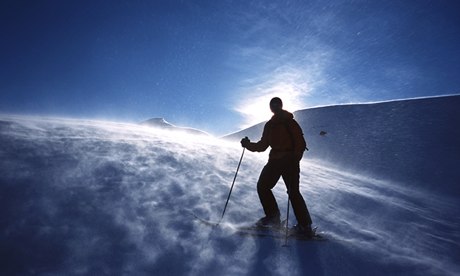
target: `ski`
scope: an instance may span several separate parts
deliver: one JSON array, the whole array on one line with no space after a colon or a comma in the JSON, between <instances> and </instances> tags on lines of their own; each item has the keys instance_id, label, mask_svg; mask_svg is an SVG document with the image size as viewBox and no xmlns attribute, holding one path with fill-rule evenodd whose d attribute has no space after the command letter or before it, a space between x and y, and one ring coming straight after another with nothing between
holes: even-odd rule
<instances>
[{"instance_id":1,"label":"ski","mask_svg":"<svg viewBox=\"0 0 460 276\"><path fill-rule=\"evenodd\" d=\"M271 238L278 239L286 239L286 227L282 226L276 227L267 227L255 225L242 226L238 226L231 224L219 222L215 222L203 219L193 213L191 213L196 220L201 223L208 226L215 227L226 227L232 229L237 235L249 237ZM288 239L292 240L311 241L325 241L328 239L320 233L317 232L317 228L314 228L314 233L315 233L313 237L307 237L303 235L296 234L292 228L288 228Z\"/></svg>"},{"instance_id":2,"label":"ski","mask_svg":"<svg viewBox=\"0 0 460 276\"><path fill-rule=\"evenodd\" d=\"M195 220L205 225L213 227L217 227L217 226L230 228L239 231L249 231L262 230L266 230L270 228L268 227L263 227L255 225L241 226L236 226L236 225L223 222L216 222L204 219L193 213L190 214L195 218Z\"/></svg>"},{"instance_id":3,"label":"ski","mask_svg":"<svg viewBox=\"0 0 460 276\"><path fill-rule=\"evenodd\" d=\"M273 227L263 228L253 227L251 228L241 229L237 229L236 233L241 236L254 237L270 238L277 239L286 239L286 227ZM317 233L315 227L315 233L313 237L309 237L295 233L292 229L288 229L288 236L287 236L289 240L314 241L327 241L327 239L322 233Z\"/></svg>"},{"instance_id":4,"label":"ski","mask_svg":"<svg viewBox=\"0 0 460 276\"><path fill-rule=\"evenodd\" d=\"M198 221L206 225L215 227L219 225L221 223L219 222L214 222L207 220L204 219L198 216L194 213L190 212L191 215Z\"/></svg>"}]
</instances>

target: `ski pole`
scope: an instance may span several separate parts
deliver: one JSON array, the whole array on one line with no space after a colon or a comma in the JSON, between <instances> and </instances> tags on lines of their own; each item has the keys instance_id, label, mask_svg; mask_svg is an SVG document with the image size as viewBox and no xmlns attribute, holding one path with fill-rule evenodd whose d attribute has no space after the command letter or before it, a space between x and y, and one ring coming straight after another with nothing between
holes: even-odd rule
<instances>
[{"instance_id":1,"label":"ski pole","mask_svg":"<svg viewBox=\"0 0 460 276\"><path fill-rule=\"evenodd\" d=\"M219 225L222 220L226 211L227 206L232 192L237 175L242 161L245 150L245 148L243 148L243 151L238 164L234 178L228 195L221 218L218 223Z\"/></svg>"},{"instance_id":2,"label":"ski pole","mask_svg":"<svg viewBox=\"0 0 460 276\"><path fill-rule=\"evenodd\" d=\"M289 222L290 204L290 181L289 184L288 191L287 210L287 214L286 223L285 228L286 226L285 235L285 244L284 242L283 247L287 247L288 245L288 240Z\"/></svg>"}]
</instances>

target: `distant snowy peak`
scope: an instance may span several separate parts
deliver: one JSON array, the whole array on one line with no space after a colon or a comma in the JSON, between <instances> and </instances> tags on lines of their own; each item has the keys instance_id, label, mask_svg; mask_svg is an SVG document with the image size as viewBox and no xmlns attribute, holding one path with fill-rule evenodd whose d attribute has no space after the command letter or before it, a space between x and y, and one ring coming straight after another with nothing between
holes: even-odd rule
<instances>
[{"instance_id":1,"label":"distant snowy peak","mask_svg":"<svg viewBox=\"0 0 460 276\"><path fill-rule=\"evenodd\" d=\"M174 128L175 126L166 121L164 118L153 118L148 120L140 123L143 125L157 127Z\"/></svg>"},{"instance_id":2,"label":"distant snowy peak","mask_svg":"<svg viewBox=\"0 0 460 276\"><path fill-rule=\"evenodd\" d=\"M163 118L153 118L151 119L150 119L140 123L142 125L152 127L165 129L175 131L186 132L191 134L204 135L209 135L209 134L203 131L197 129L185 127L182 127L176 126L168 122Z\"/></svg>"}]
</instances>

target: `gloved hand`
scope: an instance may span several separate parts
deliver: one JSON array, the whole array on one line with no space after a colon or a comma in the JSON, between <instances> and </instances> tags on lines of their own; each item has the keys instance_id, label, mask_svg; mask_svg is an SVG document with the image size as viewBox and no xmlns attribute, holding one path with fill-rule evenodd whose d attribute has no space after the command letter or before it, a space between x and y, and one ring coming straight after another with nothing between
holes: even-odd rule
<instances>
[{"instance_id":1,"label":"gloved hand","mask_svg":"<svg viewBox=\"0 0 460 276\"><path fill-rule=\"evenodd\" d=\"M242 139L241 142L242 147L247 148L247 147L250 143L250 141L248 137L246 137Z\"/></svg>"}]
</instances>

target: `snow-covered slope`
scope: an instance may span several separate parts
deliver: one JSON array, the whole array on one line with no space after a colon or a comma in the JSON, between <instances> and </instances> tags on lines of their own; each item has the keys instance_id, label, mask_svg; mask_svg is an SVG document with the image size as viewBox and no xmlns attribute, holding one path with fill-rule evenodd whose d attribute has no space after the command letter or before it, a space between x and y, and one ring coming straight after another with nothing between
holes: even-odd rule
<instances>
[{"instance_id":1,"label":"snow-covered slope","mask_svg":"<svg viewBox=\"0 0 460 276\"><path fill-rule=\"evenodd\" d=\"M368 104L342 105L316 108L299 111L294 113L296 119L302 127L310 150L307 154L308 157L328 162L359 174L369 174L378 178L404 182L404 186L417 189L422 187L436 193L450 194L460 197L460 173L458 169L460 158L460 95L394 101ZM225 137L235 141L245 136L256 142L261 137L264 122L253 127Z\"/></svg>"},{"instance_id":2,"label":"snow-covered slope","mask_svg":"<svg viewBox=\"0 0 460 276\"><path fill-rule=\"evenodd\" d=\"M413 189L417 179L412 183L371 176L363 170L348 170L317 158L306 158L302 163L301 190L307 200L315 225L326 232L329 241L322 243L290 241L290 247L281 247L281 241L269 239L256 239L238 236L228 227L213 229L194 220L190 212L214 221L220 217L242 150L238 143L230 143L208 137L188 135L135 125L105 122L6 116L1 116L0 122L0 275L283 275L456 275L460 269L458 262L460 230L459 198L456 193L445 193L449 188L438 189L435 195L428 189ZM266 154L245 152L224 222L238 225L252 223L262 215L255 188L258 175L266 160ZM274 190L284 214L287 198L284 186L281 182ZM326 138L334 137L336 129L328 124ZM312 157L318 146L310 139ZM367 148L374 148L372 139L365 139ZM451 162L458 162L458 155L450 155ZM445 186L449 183L444 179L435 185ZM328 114L328 118L340 118L339 114ZM350 133L363 131L356 126ZM328 108L333 113L340 109Z\"/></svg>"}]
</instances>

